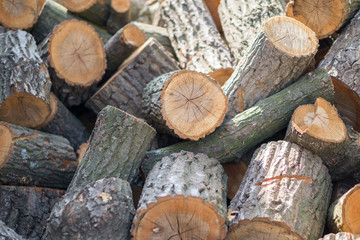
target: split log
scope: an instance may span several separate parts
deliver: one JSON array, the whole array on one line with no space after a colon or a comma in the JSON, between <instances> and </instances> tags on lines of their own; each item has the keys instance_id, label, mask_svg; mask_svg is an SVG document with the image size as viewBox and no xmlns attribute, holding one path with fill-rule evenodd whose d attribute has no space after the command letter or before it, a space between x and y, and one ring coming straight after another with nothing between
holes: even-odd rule
<instances>
[{"instance_id":1,"label":"split log","mask_svg":"<svg viewBox=\"0 0 360 240\"><path fill-rule=\"evenodd\" d=\"M262 30L258 35L250 49L243 63L239 63L231 77L222 88L229 101L227 117L231 118L240 112L252 106L257 102L281 90L295 80L297 80L306 69L314 57L318 47L318 40L313 31L300 22L288 17L277 16L269 19L263 25Z\"/></svg>"},{"instance_id":2,"label":"split log","mask_svg":"<svg viewBox=\"0 0 360 240\"><path fill-rule=\"evenodd\" d=\"M143 90L150 81L163 74L179 69L178 64L162 46L154 38L150 38L127 59L125 61L117 72L107 81L105 85L90 98L85 105L90 109L97 113L103 108L109 105L117 107L137 117L143 118L141 105Z\"/></svg>"},{"instance_id":3,"label":"split log","mask_svg":"<svg viewBox=\"0 0 360 240\"><path fill-rule=\"evenodd\" d=\"M46 226L46 239L115 239L119 240L126 239L130 239L130 228L135 212L130 185L127 181L116 178L105 178L89 184L85 186L68 191L58 203L54 206Z\"/></svg>"},{"instance_id":4,"label":"split log","mask_svg":"<svg viewBox=\"0 0 360 240\"><path fill-rule=\"evenodd\" d=\"M39 45L39 49L41 56L48 64L54 92L63 103L68 106L79 105L89 97L90 90L95 87L100 80L104 73L106 68L106 57L102 42L99 36L91 26L82 21L74 20L69 20L57 25L51 34Z\"/></svg>"},{"instance_id":5,"label":"split log","mask_svg":"<svg viewBox=\"0 0 360 240\"><path fill-rule=\"evenodd\" d=\"M337 109L324 99L318 98L315 103L301 106L296 109L289 124L286 135L285 140L295 143L307 149L320 157L328 168L331 176L334 181L338 181L350 176L354 173L360 170L360 147L358 144L358 138L360 134L354 130L349 126L346 127L344 123L338 115Z\"/></svg>"},{"instance_id":6,"label":"split log","mask_svg":"<svg viewBox=\"0 0 360 240\"><path fill-rule=\"evenodd\" d=\"M48 71L45 64L40 58L34 38L28 33L24 31L18 30L16 31L8 31L4 34L0 34L0 63L1 67L0 76L0 83L1 87L0 94L0 120L27 127L36 128L40 127L42 123L46 120L50 113L50 93L51 83Z\"/></svg>"},{"instance_id":7,"label":"split log","mask_svg":"<svg viewBox=\"0 0 360 240\"><path fill-rule=\"evenodd\" d=\"M144 122L125 112L111 106L107 106L103 110L99 112L95 127L90 137L88 148L76 172L68 189L68 191L73 188L82 186L105 177L117 177L131 182L134 177L149 146L156 133L155 130Z\"/></svg>"},{"instance_id":8,"label":"split log","mask_svg":"<svg viewBox=\"0 0 360 240\"><path fill-rule=\"evenodd\" d=\"M0 152L0 184L47 187L53 188L66 189L77 167L75 154L67 139L60 136L52 135L10 124L4 122L0 122L1 141Z\"/></svg>"},{"instance_id":9,"label":"split log","mask_svg":"<svg viewBox=\"0 0 360 240\"><path fill-rule=\"evenodd\" d=\"M167 133L174 133L179 137L185 139L197 140L205 136L214 131L216 127L220 126L224 119L227 108L227 100L218 83L206 75L195 71L183 70L168 73L156 78L149 83L144 90L143 95L143 115L160 131Z\"/></svg>"},{"instance_id":10,"label":"split log","mask_svg":"<svg viewBox=\"0 0 360 240\"><path fill-rule=\"evenodd\" d=\"M221 68L223 69L218 69L208 73L208 75L217 81L220 85L221 86L223 86L228 79L230 78L234 71L234 69L232 68Z\"/></svg>"},{"instance_id":11,"label":"split log","mask_svg":"<svg viewBox=\"0 0 360 240\"><path fill-rule=\"evenodd\" d=\"M355 1L349 0L321 0L316 2L303 0L292 0L287 4L286 9L286 15L295 19L303 23L313 30L318 38L321 39L325 38L329 36L342 27L356 12L360 6L360 1L356 0Z\"/></svg>"},{"instance_id":12,"label":"split log","mask_svg":"<svg viewBox=\"0 0 360 240\"><path fill-rule=\"evenodd\" d=\"M329 209L328 216L328 225L329 229L333 232L350 232L354 234L360 234L360 224L359 222L360 210L359 206L360 202L360 184L357 184L351 189L341 197L332 204Z\"/></svg>"},{"instance_id":13,"label":"split log","mask_svg":"<svg viewBox=\"0 0 360 240\"><path fill-rule=\"evenodd\" d=\"M59 190L46 188L15 186L2 186L0 188L0 205L1 203L0 220L2 221L9 227L15 230L20 235L25 238L30 240L41 239L45 231L44 227L52 209L55 204L65 192L64 190Z\"/></svg>"},{"instance_id":14,"label":"split log","mask_svg":"<svg viewBox=\"0 0 360 240\"><path fill-rule=\"evenodd\" d=\"M227 194L227 198L231 200L232 199L233 199L238 190L244 176L247 170L247 165L242 161L235 163L226 163L222 164L223 167L228 177L228 181L227 190L228 188Z\"/></svg>"},{"instance_id":15,"label":"split log","mask_svg":"<svg viewBox=\"0 0 360 240\"><path fill-rule=\"evenodd\" d=\"M24 238L23 238L19 235L13 230L7 226L1 220L0 223L0 237L1 239L12 240L24 240Z\"/></svg>"},{"instance_id":16,"label":"split log","mask_svg":"<svg viewBox=\"0 0 360 240\"><path fill-rule=\"evenodd\" d=\"M146 180L134 221L134 227L132 233L134 240L141 239L224 239L226 231L225 219L226 211L226 184L227 178L223 169L216 159L209 158L204 154L194 154L190 152L182 151L163 158L153 169Z\"/></svg>"},{"instance_id":17,"label":"split log","mask_svg":"<svg viewBox=\"0 0 360 240\"><path fill-rule=\"evenodd\" d=\"M257 35L261 30L262 23L274 16L281 15L284 13L285 5L283 0L267 0L263 1L249 0L244 1L232 0L221 0L218 10L219 14L225 37L229 45L231 51L236 60L239 61L246 54L248 47L250 47Z\"/></svg>"},{"instance_id":18,"label":"split log","mask_svg":"<svg viewBox=\"0 0 360 240\"><path fill-rule=\"evenodd\" d=\"M250 149L281 130L287 126L294 111L299 105L311 103L315 101L319 96L331 101L334 95L334 88L330 76L323 70L318 70L301 77L299 80L283 90L259 102L252 107L237 115L231 120L224 123L215 132L196 142L188 142L180 143L167 147L147 152L145 160L142 165L143 170L146 174L152 167L158 161L163 157L182 150L205 153L210 157L214 157L221 162L236 162Z\"/></svg>"},{"instance_id":19,"label":"split log","mask_svg":"<svg viewBox=\"0 0 360 240\"><path fill-rule=\"evenodd\" d=\"M182 68L189 70L193 70L205 73L221 68L233 67L234 63L234 59L231 54L226 44L222 39L206 6L202 0L167 0L162 3L162 19L167 26L170 40L181 65Z\"/></svg>"},{"instance_id":20,"label":"split log","mask_svg":"<svg viewBox=\"0 0 360 240\"><path fill-rule=\"evenodd\" d=\"M48 133L62 136L69 140L70 144L74 149L76 151L82 143L86 142L89 138L90 134L80 120L73 115L52 92L50 95L50 100L51 112L49 116L46 121L41 128L41 131Z\"/></svg>"},{"instance_id":21,"label":"split log","mask_svg":"<svg viewBox=\"0 0 360 240\"><path fill-rule=\"evenodd\" d=\"M356 240L360 239L360 235L353 235L352 233L340 232L341 233L333 234L333 233L325 235L324 237L319 239L320 240Z\"/></svg>"},{"instance_id":22,"label":"split log","mask_svg":"<svg viewBox=\"0 0 360 240\"><path fill-rule=\"evenodd\" d=\"M295 144L283 141L265 143L255 152L242 183L236 195L231 202L229 208L228 218L230 225L227 239L269 239L274 240L297 239L303 239L316 240L321 237L324 229L327 211L331 193L331 179L326 167L322 163L321 159L317 156Z\"/></svg>"}]
</instances>

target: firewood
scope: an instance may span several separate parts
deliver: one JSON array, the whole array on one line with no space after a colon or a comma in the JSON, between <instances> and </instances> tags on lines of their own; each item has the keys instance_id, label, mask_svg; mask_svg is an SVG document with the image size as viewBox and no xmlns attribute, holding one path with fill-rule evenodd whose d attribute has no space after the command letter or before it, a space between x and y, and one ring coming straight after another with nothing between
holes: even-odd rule
<instances>
[{"instance_id":1,"label":"firewood","mask_svg":"<svg viewBox=\"0 0 360 240\"><path fill-rule=\"evenodd\" d=\"M3 122L0 122L1 141L0 152L0 184L47 187L53 188L66 189L76 169L76 157L73 149L66 138L59 136L48 134Z\"/></svg>"},{"instance_id":2,"label":"firewood","mask_svg":"<svg viewBox=\"0 0 360 240\"><path fill-rule=\"evenodd\" d=\"M195 154L190 152L182 151L163 158L161 162L157 163L146 180L134 221L134 227L132 233L134 240L141 239L224 239L226 230L225 220L226 210L226 182L227 178L223 169L216 159L209 158L204 154Z\"/></svg>"},{"instance_id":3,"label":"firewood","mask_svg":"<svg viewBox=\"0 0 360 240\"><path fill-rule=\"evenodd\" d=\"M359 204L360 194L360 184L357 184L351 189L341 197L332 204L329 209L328 216L328 225L329 229L333 232L350 232L354 234L360 234L360 225L359 220L360 211Z\"/></svg>"},{"instance_id":4,"label":"firewood","mask_svg":"<svg viewBox=\"0 0 360 240\"><path fill-rule=\"evenodd\" d=\"M127 181L117 178L105 178L78 188L73 189L67 192L63 197L54 207L47 222L45 239L116 239L120 240L125 239L130 239L130 229L133 217L135 213L130 185Z\"/></svg>"},{"instance_id":5,"label":"firewood","mask_svg":"<svg viewBox=\"0 0 360 240\"><path fill-rule=\"evenodd\" d=\"M54 205L66 191L61 190L46 188L15 186L8 186L0 185L0 203L1 207L0 216L0 220L4 222L7 226L11 228L23 237L27 239L41 239L41 238L45 231L46 220L47 220Z\"/></svg>"},{"instance_id":6,"label":"firewood","mask_svg":"<svg viewBox=\"0 0 360 240\"><path fill-rule=\"evenodd\" d=\"M349 178L339 181L333 183L333 189L330 203L336 202L335 201L347 192L359 182L352 178Z\"/></svg>"},{"instance_id":7,"label":"firewood","mask_svg":"<svg viewBox=\"0 0 360 240\"><path fill-rule=\"evenodd\" d=\"M230 225L227 239L281 239L304 239L315 240L322 236L331 193L331 179L326 167L322 163L321 159L317 156L295 144L283 141L265 143L256 151L253 157L243 180L236 195L230 203L228 218Z\"/></svg>"},{"instance_id":8,"label":"firewood","mask_svg":"<svg viewBox=\"0 0 360 240\"><path fill-rule=\"evenodd\" d=\"M79 147L77 151L77 163L79 166L82 160L83 160L83 156L84 157L86 152L89 145L89 141L82 143Z\"/></svg>"},{"instance_id":9,"label":"firewood","mask_svg":"<svg viewBox=\"0 0 360 240\"><path fill-rule=\"evenodd\" d=\"M137 17L139 9L138 8L136 0L118 0L116 1L112 0L111 3L110 14L106 24L108 32L112 34L114 34L120 29L130 22L131 20L135 20ZM132 16L132 13L136 15L137 16Z\"/></svg>"},{"instance_id":10,"label":"firewood","mask_svg":"<svg viewBox=\"0 0 360 240\"><path fill-rule=\"evenodd\" d=\"M144 90L143 95L143 114L158 130L166 133L170 133L174 132L178 137L185 139L197 140L207 135L215 130L223 121L227 108L227 100L221 89L219 84L214 80L206 75L195 71L182 70L168 73L156 78L149 83Z\"/></svg>"},{"instance_id":11,"label":"firewood","mask_svg":"<svg viewBox=\"0 0 360 240\"><path fill-rule=\"evenodd\" d=\"M260 100L277 92L288 85L299 77L305 70L313 58L318 48L318 40L313 31L301 23L291 18L280 16L268 19L263 25L262 30L258 35L249 50L243 63L239 63L231 77L222 87L229 100L229 109L226 117L231 118L240 112L250 107Z\"/></svg>"},{"instance_id":12,"label":"firewood","mask_svg":"<svg viewBox=\"0 0 360 240\"><path fill-rule=\"evenodd\" d=\"M248 0L244 1L232 0L221 0L218 10L225 37L229 45L231 51L236 60L239 61L246 54L248 47L250 47L257 35L261 30L262 23L274 16L281 15L284 13L285 5L283 0L272 0L260 1Z\"/></svg>"},{"instance_id":13,"label":"firewood","mask_svg":"<svg viewBox=\"0 0 360 240\"><path fill-rule=\"evenodd\" d=\"M153 24L154 19L160 15L160 10L161 0L147 0L143 6L141 8L139 12L139 15L136 21L149 25L157 26L157 24Z\"/></svg>"},{"instance_id":14,"label":"firewood","mask_svg":"<svg viewBox=\"0 0 360 240\"><path fill-rule=\"evenodd\" d=\"M109 105L117 107L137 117L143 118L141 104L143 91L147 83L148 83L155 78L169 72L179 69L178 64L162 46L154 38L150 38L127 59L125 61L117 72L103 85L87 102L85 106L97 113L103 108Z\"/></svg>"},{"instance_id":15,"label":"firewood","mask_svg":"<svg viewBox=\"0 0 360 240\"><path fill-rule=\"evenodd\" d=\"M230 78L234 71L234 69L232 68L221 68L223 69L218 69L208 73L208 75L217 81L220 85L221 86L223 86L228 79Z\"/></svg>"},{"instance_id":16,"label":"firewood","mask_svg":"<svg viewBox=\"0 0 360 240\"><path fill-rule=\"evenodd\" d=\"M352 233L340 232L341 233L333 234L333 233L325 235L324 237L319 239L320 240L358 240L360 239L360 235L353 235Z\"/></svg>"},{"instance_id":17,"label":"firewood","mask_svg":"<svg viewBox=\"0 0 360 240\"><path fill-rule=\"evenodd\" d=\"M48 133L62 136L69 140L70 144L74 149L76 151L82 143L86 142L89 138L90 134L80 120L73 115L52 92L50 95L50 100L51 112L49 116L46 121L41 128L41 131Z\"/></svg>"},{"instance_id":18,"label":"firewood","mask_svg":"<svg viewBox=\"0 0 360 240\"><path fill-rule=\"evenodd\" d=\"M167 147L147 152L145 160L142 165L143 172L148 173L152 166L163 157L175 152L182 150L205 153L210 157L214 157L221 162L236 162L250 149L281 130L287 126L294 110L300 105L314 102L319 96L329 100L333 99L334 89L330 76L323 70L318 70L301 77L299 80L283 90L259 102L252 107L237 115L232 119L221 125L215 132L196 142L188 142L180 143Z\"/></svg>"},{"instance_id":19,"label":"firewood","mask_svg":"<svg viewBox=\"0 0 360 240\"><path fill-rule=\"evenodd\" d=\"M42 123L46 120L50 113L50 93L51 83L48 71L38 52L34 38L28 33L24 31L19 30L15 31L8 31L4 34L0 34L0 63L1 67L0 76L0 83L1 87L0 94L0 120L27 127L36 128L40 127Z\"/></svg>"},{"instance_id":20,"label":"firewood","mask_svg":"<svg viewBox=\"0 0 360 240\"><path fill-rule=\"evenodd\" d=\"M107 106L103 110L99 112L95 127L90 137L88 148L76 172L68 189L68 191L73 188L82 186L105 177L117 177L131 182L150 144L156 133L155 130L144 122L125 112L111 106Z\"/></svg>"},{"instance_id":21,"label":"firewood","mask_svg":"<svg viewBox=\"0 0 360 240\"><path fill-rule=\"evenodd\" d=\"M346 21L352 17L360 7L360 1L344 0L330 0L332 1L325 0L317 1L317 2L302 0L292 0L287 4L286 9L286 15L295 19L303 23L312 29L316 34L319 39L325 38L332 34L343 26Z\"/></svg>"},{"instance_id":22,"label":"firewood","mask_svg":"<svg viewBox=\"0 0 360 240\"><path fill-rule=\"evenodd\" d=\"M82 21L74 20L67 20L56 26L52 33L40 44L39 49L42 58L49 63L49 71L53 86L53 91L62 102L68 106L79 105L89 97L89 91L97 85L105 71L106 67L106 60L105 53L101 39L91 26Z\"/></svg>"},{"instance_id":23,"label":"firewood","mask_svg":"<svg viewBox=\"0 0 360 240\"><path fill-rule=\"evenodd\" d=\"M360 134L354 130L349 126L346 127L344 123L338 115L337 109L328 102L322 98L318 98L314 104L303 105L298 107L294 113L288 127L285 139L288 141L293 142L307 149L321 157L324 163L328 168L331 176L333 180L337 181L345 178L360 170L360 147L358 144L358 138Z\"/></svg>"},{"instance_id":24,"label":"firewood","mask_svg":"<svg viewBox=\"0 0 360 240\"><path fill-rule=\"evenodd\" d=\"M234 63L234 59L229 50L226 44L222 39L206 6L202 0L165 0L162 4L162 19L167 26L170 40L181 65L182 68L189 70L194 70L199 72L206 73L221 68L233 67Z\"/></svg>"},{"instance_id":25,"label":"firewood","mask_svg":"<svg viewBox=\"0 0 360 240\"><path fill-rule=\"evenodd\" d=\"M24 240L24 238L23 238L19 235L13 230L7 226L1 220L0 223L0 237L1 239L12 240Z\"/></svg>"},{"instance_id":26,"label":"firewood","mask_svg":"<svg viewBox=\"0 0 360 240\"><path fill-rule=\"evenodd\" d=\"M247 170L247 165L242 161L234 163L226 163L222 164L223 167L228 177L228 181L227 190L228 188L227 194L227 198L231 200L232 199L233 199L238 190L238 189Z\"/></svg>"}]
</instances>

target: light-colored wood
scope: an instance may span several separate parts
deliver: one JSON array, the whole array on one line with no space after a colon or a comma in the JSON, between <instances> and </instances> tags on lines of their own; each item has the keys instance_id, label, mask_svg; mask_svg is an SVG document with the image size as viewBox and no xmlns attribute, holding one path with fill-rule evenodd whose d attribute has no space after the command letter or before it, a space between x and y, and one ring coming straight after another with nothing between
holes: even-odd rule
<instances>
[{"instance_id":1,"label":"light-colored wood","mask_svg":"<svg viewBox=\"0 0 360 240\"><path fill-rule=\"evenodd\" d=\"M333 233L325 235L323 238L319 239L320 240L358 240L360 239L360 235L355 235L351 233L345 232L339 232L341 233L333 234Z\"/></svg>"},{"instance_id":2,"label":"light-colored wood","mask_svg":"<svg viewBox=\"0 0 360 240\"><path fill-rule=\"evenodd\" d=\"M78 150L77 151L77 164L80 165L81 161L82 161L87 149L89 145L89 141L86 142L80 145Z\"/></svg>"},{"instance_id":3,"label":"light-colored wood","mask_svg":"<svg viewBox=\"0 0 360 240\"><path fill-rule=\"evenodd\" d=\"M221 68L223 69L218 69L214 71L208 73L208 75L216 80L220 85L221 86L223 86L225 83L231 76L234 71L234 69L232 68Z\"/></svg>"},{"instance_id":4,"label":"light-colored wood","mask_svg":"<svg viewBox=\"0 0 360 240\"><path fill-rule=\"evenodd\" d=\"M0 24L6 27L13 29L26 29L31 28L35 24L40 13L39 11L40 7L39 7L42 3L37 0L2 0L0 3Z\"/></svg>"}]
</instances>

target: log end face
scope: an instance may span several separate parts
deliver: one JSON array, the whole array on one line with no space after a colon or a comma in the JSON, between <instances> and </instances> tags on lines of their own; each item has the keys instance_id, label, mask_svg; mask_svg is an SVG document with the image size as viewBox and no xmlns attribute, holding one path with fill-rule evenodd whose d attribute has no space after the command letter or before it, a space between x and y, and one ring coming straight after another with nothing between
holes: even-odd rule
<instances>
[{"instance_id":1,"label":"log end face","mask_svg":"<svg viewBox=\"0 0 360 240\"><path fill-rule=\"evenodd\" d=\"M129 0L112 0L111 3L111 7L115 12L120 13L124 13L128 11L130 9L131 5L131 1Z\"/></svg>"},{"instance_id":2,"label":"log end face","mask_svg":"<svg viewBox=\"0 0 360 240\"><path fill-rule=\"evenodd\" d=\"M354 234L360 234L360 224L359 220L360 212L360 184L358 184L348 192L346 198L344 199L343 206L343 211L344 230L348 232L350 232Z\"/></svg>"},{"instance_id":3,"label":"log end face","mask_svg":"<svg viewBox=\"0 0 360 240\"><path fill-rule=\"evenodd\" d=\"M221 86L223 86L225 83L230 77L234 71L234 69L232 68L220 68L222 69L217 69L213 71L208 73L208 75L217 81L220 85Z\"/></svg>"},{"instance_id":4,"label":"log end face","mask_svg":"<svg viewBox=\"0 0 360 240\"><path fill-rule=\"evenodd\" d=\"M144 32L142 31L136 26L132 24L128 24L124 27L122 35L120 35L120 38L123 38L124 42L128 45L136 47L140 47L146 40L146 36Z\"/></svg>"},{"instance_id":5,"label":"log end face","mask_svg":"<svg viewBox=\"0 0 360 240\"><path fill-rule=\"evenodd\" d=\"M10 158L12 153L13 147L13 143L12 139L13 135L11 128L5 123L4 122L0 122L0 168L2 168Z\"/></svg>"},{"instance_id":6,"label":"log end face","mask_svg":"<svg viewBox=\"0 0 360 240\"><path fill-rule=\"evenodd\" d=\"M13 29L27 29L33 26L38 18L38 5L37 0L26 0L28 1L20 0L3 0L0 4L0 23L5 27Z\"/></svg>"}]
</instances>

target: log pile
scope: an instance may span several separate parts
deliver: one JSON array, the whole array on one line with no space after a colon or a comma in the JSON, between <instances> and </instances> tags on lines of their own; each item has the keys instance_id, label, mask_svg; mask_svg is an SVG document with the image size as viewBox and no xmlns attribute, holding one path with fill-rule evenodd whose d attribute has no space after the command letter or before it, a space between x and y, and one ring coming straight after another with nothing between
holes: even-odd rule
<instances>
[{"instance_id":1,"label":"log pile","mask_svg":"<svg viewBox=\"0 0 360 240\"><path fill-rule=\"evenodd\" d=\"M285 0L54 0L1 0L0 8L0 239L11 239L266 239L333 240L360 239L360 74L360 0L289 1Z\"/></svg>"}]
</instances>

